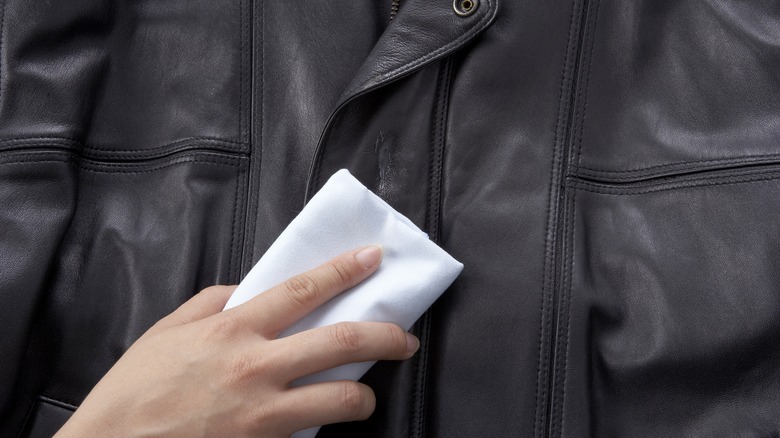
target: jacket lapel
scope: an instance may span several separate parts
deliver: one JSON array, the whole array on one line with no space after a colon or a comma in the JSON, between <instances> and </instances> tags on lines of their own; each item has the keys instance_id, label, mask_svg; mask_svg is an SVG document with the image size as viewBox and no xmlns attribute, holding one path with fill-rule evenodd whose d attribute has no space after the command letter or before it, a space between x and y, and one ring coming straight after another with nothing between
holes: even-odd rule
<instances>
[{"instance_id":1,"label":"jacket lapel","mask_svg":"<svg viewBox=\"0 0 780 438\"><path fill-rule=\"evenodd\" d=\"M404 0L401 9L388 26L343 93L326 123L314 152L309 172L305 198L306 203L319 188L319 171L323 150L323 143L327 142L328 134L334 119L353 99L398 79L450 54L464 46L484 30L494 21L498 7L498 0L472 0L480 2L477 10L467 17L458 16L454 11L452 0Z\"/></svg>"},{"instance_id":2,"label":"jacket lapel","mask_svg":"<svg viewBox=\"0 0 780 438\"><path fill-rule=\"evenodd\" d=\"M340 102L347 101L352 97L390 82L414 71L461 48L490 25L495 18L499 0L482 0L474 13L467 17L460 17L453 10L453 3L449 0L405 0L400 10L380 38L341 97Z\"/></svg>"}]
</instances>

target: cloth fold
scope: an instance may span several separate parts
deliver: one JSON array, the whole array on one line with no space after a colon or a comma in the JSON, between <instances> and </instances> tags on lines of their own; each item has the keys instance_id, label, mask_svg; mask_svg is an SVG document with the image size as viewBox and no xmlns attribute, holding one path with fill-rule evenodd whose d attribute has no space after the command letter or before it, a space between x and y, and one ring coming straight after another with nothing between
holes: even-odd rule
<instances>
[{"instance_id":1,"label":"cloth fold","mask_svg":"<svg viewBox=\"0 0 780 438\"><path fill-rule=\"evenodd\" d=\"M225 309L237 306L291 277L314 268L338 255L355 248L372 244L382 244L384 257L378 270L367 280L334 298L283 332L282 337L310 329L346 321L371 321L395 323L408 330L413 324L451 284L463 269L463 265L435 244L411 221L365 187L346 170L342 169L333 175L283 232L243 280L230 298ZM358 380L375 362L366 362L342 366L301 378L292 384L299 385L336 380ZM295 438L313 437L319 428L313 428L293 434Z\"/></svg>"}]
</instances>

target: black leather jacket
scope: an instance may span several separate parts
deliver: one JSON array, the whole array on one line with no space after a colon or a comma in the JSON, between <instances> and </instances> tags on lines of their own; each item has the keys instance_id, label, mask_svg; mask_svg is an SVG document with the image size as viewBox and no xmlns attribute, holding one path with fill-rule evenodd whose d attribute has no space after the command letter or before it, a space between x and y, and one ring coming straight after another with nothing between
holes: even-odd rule
<instances>
[{"instance_id":1,"label":"black leather jacket","mask_svg":"<svg viewBox=\"0 0 780 438\"><path fill-rule=\"evenodd\" d=\"M466 266L463 274L413 329L423 339L420 353L407 363L379 363L362 379L376 390L379 406L370 421L324 427L319 436L445 437L778 436L780 428L780 9L776 0L574 0L568 1L472 0L408 0L356 1L166 0L4 0L0 30L0 436L44 436L56 430L119 356L153 323L206 285L238 282L330 174L344 167L419 225Z\"/></svg>"}]
</instances>

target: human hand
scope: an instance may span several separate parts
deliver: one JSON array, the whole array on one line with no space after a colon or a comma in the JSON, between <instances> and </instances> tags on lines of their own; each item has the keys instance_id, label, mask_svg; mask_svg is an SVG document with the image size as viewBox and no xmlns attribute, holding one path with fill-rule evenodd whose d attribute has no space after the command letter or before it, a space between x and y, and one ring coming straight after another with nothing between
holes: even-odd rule
<instances>
[{"instance_id":1,"label":"human hand","mask_svg":"<svg viewBox=\"0 0 780 438\"><path fill-rule=\"evenodd\" d=\"M237 307L221 312L235 286L215 286L205 289L152 327L135 342L95 387L56 437L105 436L241 436L286 437L299 430L330 423L367 419L375 408L375 396L367 385L351 381L328 382L290 388L289 383L303 376L348 363L381 360L401 360L410 358L419 347L419 340L398 326L386 323L350 322L310 330L277 340L279 333L331 298L368 278L380 264L382 253L380 247L370 246L344 254L307 273L294 277Z\"/></svg>"}]
</instances>

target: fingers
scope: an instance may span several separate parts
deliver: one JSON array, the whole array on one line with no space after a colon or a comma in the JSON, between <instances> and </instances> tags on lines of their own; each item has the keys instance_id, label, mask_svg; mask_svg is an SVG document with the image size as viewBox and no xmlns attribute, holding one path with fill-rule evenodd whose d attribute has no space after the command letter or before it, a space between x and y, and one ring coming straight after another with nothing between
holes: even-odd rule
<instances>
[{"instance_id":1,"label":"fingers","mask_svg":"<svg viewBox=\"0 0 780 438\"><path fill-rule=\"evenodd\" d=\"M252 322L256 331L262 335L274 338L282 331L333 297L366 279L377 269L382 257L382 249L377 246L368 246L344 254L306 273L294 277L257 296L246 303L235 308L237 312L245 313L242 318Z\"/></svg>"},{"instance_id":2,"label":"fingers","mask_svg":"<svg viewBox=\"0 0 780 438\"><path fill-rule=\"evenodd\" d=\"M350 381L333 381L294 388L287 391L281 396L276 407L279 412L292 413L294 415L286 415L281 428L292 432L316 426L340 422L365 420L374 412L376 401L375 396L371 388L362 383Z\"/></svg>"},{"instance_id":3,"label":"fingers","mask_svg":"<svg viewBox=\"0 0 780 438\"><path fill-rule=\"evenodd\" d=\"M300 377L338 366L350 363L383 360L404 360L409 358L419 349L419 340L414 336L395 324L371 322L346 322L305 331L276 341L275 352L284 357L285 365L282 377L289 382Z\"/></svg>"},{"instance_id":4,"label":"fingers","mask_svg":"<svg viewBox=\"0 0 780 438\"><path fill-rule=\"evenodd\" d=\"M158 321L147 333L159 331L159 330L196 321L218 313L223 309L229 298L237 286L233 285L229 286L218 286L207 287L191 298L170 314Z\"/></svg>"}]
</instances>

